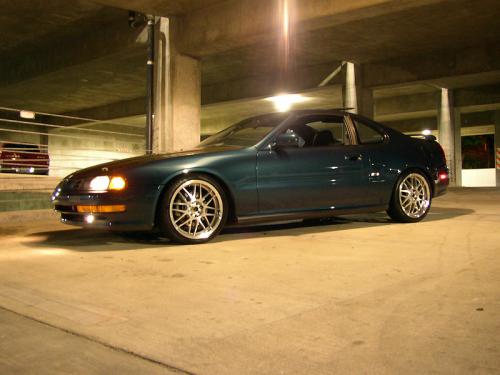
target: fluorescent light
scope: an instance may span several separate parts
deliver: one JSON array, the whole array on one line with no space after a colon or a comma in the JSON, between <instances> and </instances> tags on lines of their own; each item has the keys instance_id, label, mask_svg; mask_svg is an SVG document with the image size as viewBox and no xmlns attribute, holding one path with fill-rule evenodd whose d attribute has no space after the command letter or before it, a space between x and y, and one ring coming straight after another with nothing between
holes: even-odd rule
<instances>
[{"instance_id":1,"label":"fluorescent light","mask_svg":"<svg viewBox=\"0 0 500 375\"><path fill-rule=\"evenodd\" d=\"M23 110L21 110L20 113L20 117L26 119L34 119L36 114L35 113L35 112Z\"/></svg>"},{"instance_id":2,"label":"fluorescent light","mask_svg":"<svg viewBox=\"0 0 500 375\"><path fill-rule=\"evenodd\" d=\"M266 98L267 101L273 102L276 110L280 112L285 112L291 109L294 104L302 102L309 100L309 98L306 98L299 94L282 94L272 97Z\"/></svg>"},{"instance_id":3,"label":"fluorescent light","mask_svg":"<svg viewBox=\"0 0 500 375\"><path fill-rule=\"evenodd\" d=\"M432 131L431 133L431 130L427 129L424 129L422 132L422 134L428 136L426 135L431 135Z\"/></svg>"}]
</instances>

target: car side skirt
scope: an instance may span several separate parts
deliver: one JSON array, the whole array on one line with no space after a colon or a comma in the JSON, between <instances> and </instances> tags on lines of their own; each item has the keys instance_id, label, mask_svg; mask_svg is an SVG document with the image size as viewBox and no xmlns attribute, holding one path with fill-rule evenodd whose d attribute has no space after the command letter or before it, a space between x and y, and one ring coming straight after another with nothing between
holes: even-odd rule
<instances>
[{"instance_id":1,"label":"car side skirt","mask_svg":"<svg viewBox=\"0 0 500 375\"><path fill-rule=\"evenodd\" d=\"M384 211L388 209L388 205L379 205L375 206L356 208L337 209L333 210L329 209L323 210L305 211L286 213L264 215L242 216L237 217L236 225L257 224L257 223L294 220L305 219L322 218L361 213L374 213Z\"/></svg>"}]
</instances>

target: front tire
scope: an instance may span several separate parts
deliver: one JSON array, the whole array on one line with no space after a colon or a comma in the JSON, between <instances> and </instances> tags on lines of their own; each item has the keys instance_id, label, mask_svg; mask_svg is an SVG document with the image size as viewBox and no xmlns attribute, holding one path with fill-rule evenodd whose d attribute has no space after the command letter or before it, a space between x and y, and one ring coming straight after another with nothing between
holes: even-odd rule
<instances>
[{"instance_id":1,"label":"front tire","mask_svg":"<svg viewBox=\"0 0 500 375\"><path fill-rule=\"evenodd\" d=\"M159 223L162 233L175 242L186 244L194 244L207 242L214 238L222 229L228 217L228 206L225 192L218 182L208 176L195 174L178 180L168 187L161 202Z\"/></svg>"},{"instance_id":2,"label":"front tire","mask_svg":"<svg viewBox=\"0 0 500 375\"><path fill-rule=\"evenodd\" d=\"M387 212L390 217L397 222L412 223L423 220L427 214L431 206L432 195L430 186L426 177L421 173L417 171L408 171L400 176L394 188L389 208Z\"/></svg>"}]
</instances>

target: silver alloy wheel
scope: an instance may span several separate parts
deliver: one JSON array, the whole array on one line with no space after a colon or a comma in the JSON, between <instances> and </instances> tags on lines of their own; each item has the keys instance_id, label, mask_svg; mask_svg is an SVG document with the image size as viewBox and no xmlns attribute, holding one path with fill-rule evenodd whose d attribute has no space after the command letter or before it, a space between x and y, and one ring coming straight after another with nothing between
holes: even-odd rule
<instances>
[{"instance_id":1,"label":"silver alloy wheel","mask_svg":"<svg viewBox=\"0 0 500 375\"><path fill-rule=\"evenodd\" d=\"M205 239L210 237L218 228L222 220L224 207L222 199L216 187L204 180L188 180L175 190L169 203L169 209L170 221L177 232L184 237L191 239Z\"/></svg>"},{"instance_id":2,"label":"silver alloy wheel","mask_svg":"<svg viewBox=\"0 0 500 375\"><path fill-rule=\"evenodd\" d=\"M430 204L430 190L429 185L425 177L417 173L411 173L400 183L398 191L399 193L399 200L401 208L408 217L417 219L426 213Z\"/></svg>"}]
</instances>

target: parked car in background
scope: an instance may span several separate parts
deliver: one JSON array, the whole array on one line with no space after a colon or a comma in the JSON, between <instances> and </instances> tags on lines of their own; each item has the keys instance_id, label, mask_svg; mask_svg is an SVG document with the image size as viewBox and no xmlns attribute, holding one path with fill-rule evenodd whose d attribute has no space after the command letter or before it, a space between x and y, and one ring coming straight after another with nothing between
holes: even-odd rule
<instances>
[{"instance_id":1,"label":"parked car in background","mask_svg":"<svg viewBox=\"0 0 500 375\"><path fill-rule=\"evenodd\" d=\"M48 175L49 171L50 159L48 153L45 151L41 150L39 146L33 144L17 143L0 143L0 171L3 173L20 173L27 174Z\"/></svg>"},{"instance_id":2,"label":"parked car in background","mask_svg":"<svg viewBox=\"0 0 500 375\"><path fill-rule=\"evenodd\" d=\"M182 243L198 243L205 242L216 236L227 222L240 224L334 216L353 213L386 211L394 221L407 223L418 222L427 215L433 198L445 193L449 181L448 170L443 150L433 137L413 138L366 118L337 110L303 110L270 114L249 118L205 140L193 150L167 154L151 155L121 160L81 170L63 179L52 195L52 200L64 223L89 227L100 227L118 231L159 229L165 236Z\"/></svg>"}]
</instances>

